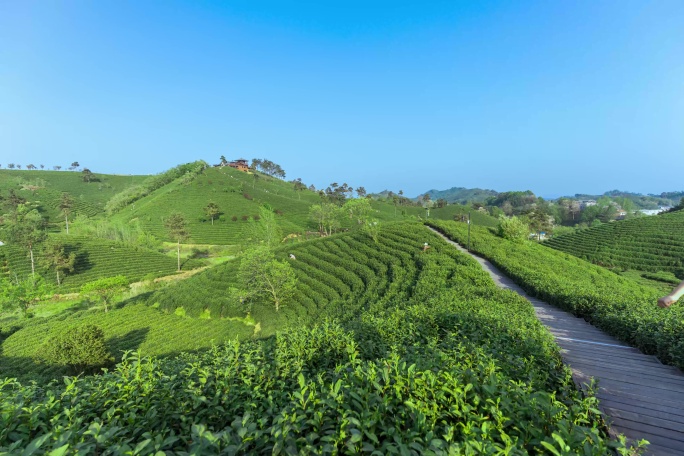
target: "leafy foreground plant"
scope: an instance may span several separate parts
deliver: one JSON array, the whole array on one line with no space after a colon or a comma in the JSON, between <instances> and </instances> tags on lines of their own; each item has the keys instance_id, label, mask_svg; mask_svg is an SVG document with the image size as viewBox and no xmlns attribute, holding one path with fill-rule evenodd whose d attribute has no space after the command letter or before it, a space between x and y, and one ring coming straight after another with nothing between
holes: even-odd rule
<instances>
[{"instance_id":1,"label":"leafy foreground plant","mask_svg":"<svg viewBox=\"0 0 684 456\"><path fill-rule=\"evenodd\" d=\"M489 260L530 294L583 318L595 326L641 350L645 353L657 355L662 362L684 368L684 307L679 305L665 310L657 307L656 303L661 294L658 290L644 286L586 261L532 243L516 244L497 237L487 229L474 227L471 236L471 249ZM467 226L458 223L433 221L429 223L455 241L465 244L467 237Z\"/></svg>"},{"instance_id":2,"label":"leafy foreground plant","mask_svg":"<svg viewBox=\"0 0 684 456\"><path fill-rule=\"evenodd\" d=\"M583 398L574 386L550 334L537 320L528 302L511 292L499 290L473 260L459 253L421 226L403 225L380 232L386 246L393 240L416 251L404 259L411 268L411 286L388 294L336 322L329 321L284 332L266 340L228 343L207 352L163 360L143 358L129 351L113 371L97 376L64 379L66 384L24 385L9 379L0 384L0 451L11 453L27 448L39 454L163 454L348 454L366 452L372 454L598 454L629 453L623 442L607 439L595 397ZM433 248L422 254L420 247L426 238Z\"/></svg>"}]
</instances>

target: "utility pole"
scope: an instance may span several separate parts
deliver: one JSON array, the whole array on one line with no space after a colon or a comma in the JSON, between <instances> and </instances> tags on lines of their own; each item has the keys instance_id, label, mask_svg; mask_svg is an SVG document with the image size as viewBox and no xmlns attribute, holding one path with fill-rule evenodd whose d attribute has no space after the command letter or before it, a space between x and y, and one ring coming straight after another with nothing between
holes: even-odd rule
<instances>
[{"instance_id":1,"label":"utility pole","mask_svg":"<svg viewBox=\"0 0 684 456\"><path fill-rule=\"evenodd\" d=\"M470 251L470 240L471 222L471 216L469 211L468 216L468 222L467 220L468 226L468 235L467 250Z\"/></svg>"}]
</instances>

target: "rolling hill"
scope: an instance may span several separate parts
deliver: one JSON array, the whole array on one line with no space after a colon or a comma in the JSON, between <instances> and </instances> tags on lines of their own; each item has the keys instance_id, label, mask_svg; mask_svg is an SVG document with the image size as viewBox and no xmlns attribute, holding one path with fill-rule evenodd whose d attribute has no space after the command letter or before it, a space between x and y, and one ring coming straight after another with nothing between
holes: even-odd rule
<instances>
[{"instance_id":1,"label":"rolling hill","mask_svg":"<svg viewBox=\"0 0 684 456\"><path fill-rule=\"evenodd\" d=\"M666 271L684 280L684 211L675 212L605 224L548 240L543 244L551 248L568 253L602 266L651 272Z\"/></svg>"}]
</instances>

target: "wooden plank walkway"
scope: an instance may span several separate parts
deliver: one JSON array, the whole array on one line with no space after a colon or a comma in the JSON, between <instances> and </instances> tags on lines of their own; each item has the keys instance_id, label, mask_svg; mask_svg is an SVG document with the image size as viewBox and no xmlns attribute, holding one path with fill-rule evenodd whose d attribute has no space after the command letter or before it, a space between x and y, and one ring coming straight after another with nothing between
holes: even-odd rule
<instances>
[{"instance_id":1,"label":"wooden plank walkway","mask_svg":"<svg viewBox=\"0 0 684 456\"><path fill-rule=\"evenodd\" d=\"M582 319L530 296L510 279L502 273L487 260L473 254L441 234L433 230L461 251L470 255L478 261L499 287L512 290L531 302L539 319L555 337L565 363L571 368L576 383L581 387L593 377L598 381L597 397L600 401L600 408L605 415L612 435L623 434L630 440L647 439L650 443L646 455L684 455L684 374L677 368L661 364L656 357L643 354L637 349L629 346L604 333Z\"/></svg>"}]
</instances>

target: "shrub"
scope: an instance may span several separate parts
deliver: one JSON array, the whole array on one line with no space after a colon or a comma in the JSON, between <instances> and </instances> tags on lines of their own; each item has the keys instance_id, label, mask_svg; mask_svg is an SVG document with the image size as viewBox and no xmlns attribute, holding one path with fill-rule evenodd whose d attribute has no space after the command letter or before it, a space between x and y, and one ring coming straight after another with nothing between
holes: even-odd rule
<instances>
[{"instance_id":1,"label":"shrub","mask_svg":"<svg viewBox=\"0 0 684 456\"><path fill-rule=\"evenodd\" d=\"M235 222L236 221L238 220L238 216L234 215L231 218L231 220Z\"/></svg>"},{"instance_id":2,"label":"shrub","mask_svg":"<svg viewBox=\"0 0 684 456\"><path fill-rule=\"evenodd\" d=\"M253 215L253 217L252 217L254 221L259 221L261 217L259 216L261 215L255 214L257 215Z\"/></svg>"},{"instance_id":3,"label":"shrub","mask_svg":"<svg viewBox=\"0 0 684 456\"><path fill-rule=\"evenodd\" d=\"M526 223L514 216L509 218L504 216L499 218L498 233L499 236L514 242L523 243L527 238L529 233L529 229Z\"/></svg>"},{"instance_id":4,"label":"shrub","mask_svg":"<svg viewBox=\"0 0 684 456\"><path fill-rule=\"evenodd\" d=\"M72 328L64 333L48 338L43 345L42 350L44 360L48 363L55 364L67 367L72 375L77 375L83 373L95 373L115 360L106 347L104 334L100 326L90 325Z\"/></svg>"},{"instance_id":5,"label":"shrub","mask_svg":"<svg viewBox=\"0 0 684 456\"><path fill-rule=\"evenodd\" d=\"M249 220L249 216L247 215L242 215L241 219L244 221L245 221Z\"/></svg>"},{"instance_id":6,"label":"shrub","mask_svg":"<svg viewBox=\"0 0 684 456\"><path fill-rule=\"evenodd\" d=\"M244 194L243 192L243 197L248 200L252 200L253 199L252 196L245 192Z\"/></svg>"}]
</instances>

